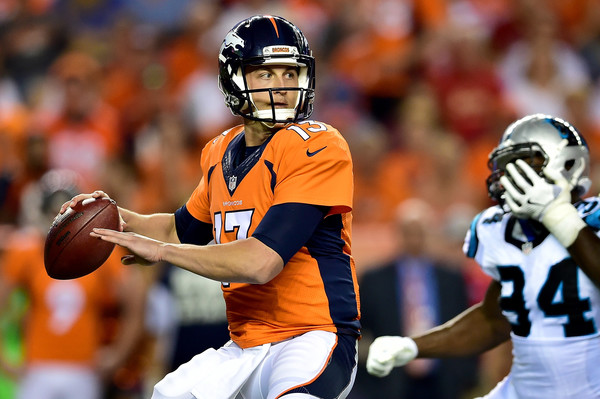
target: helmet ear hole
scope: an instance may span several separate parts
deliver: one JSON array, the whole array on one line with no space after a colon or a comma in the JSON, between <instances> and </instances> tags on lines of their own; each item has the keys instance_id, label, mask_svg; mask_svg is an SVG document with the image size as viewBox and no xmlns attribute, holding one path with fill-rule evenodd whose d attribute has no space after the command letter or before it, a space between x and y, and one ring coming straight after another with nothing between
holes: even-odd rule
<instances>
[{"instance_id":1,"label":"helmet ear hole","mask_svg":"<svg viewBox=\"0 0 600 399\"><path fill-rule=\"evenodd\" d=\"M572 160L567 160L564 165L565 170L568 171L574 166L575 162L575 160L571 159Z\"/></svg>"}]
</instances>

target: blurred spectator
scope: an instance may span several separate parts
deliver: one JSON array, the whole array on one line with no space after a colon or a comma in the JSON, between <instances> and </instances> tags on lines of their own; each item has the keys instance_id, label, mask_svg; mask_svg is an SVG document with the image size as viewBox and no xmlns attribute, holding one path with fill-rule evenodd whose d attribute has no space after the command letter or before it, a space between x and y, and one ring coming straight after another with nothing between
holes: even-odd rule
<instances>
[{"instance_id":1,"label":"blurred spectator","mask_svg":"<svg viewBox=\"0 0 600 399\"><path fill-rule=\"evenodd\" d=\"M344 129L346 138L353 154L353 162L355 169L354 180L354 202L353 209L356 214L353 218L354 223L364 223L381 222L385 214L382 210L383 203L382 194L377 185L377 181L373 178L378 174L382 158L386 155L388 140L388 135L381 125L374 121L366 119L355 121L354 125Z\"/></svg>"},{"instance_id":2,"label":"blurred spectator","mask_svg":"<svg viewBox=\"0 0 600 399\"><path fill-rule=\"evenodd\" d=\"M1 137L6 137L10 138L14 141L23 135L27 124L27 109L14 77L7 70L5 66L5 53L6 49L0 45L0 127Z\"/></svg>"},{"instance_id":3,"label":"blurred spectator","mask_svg":"<svg viewBox=\"0 0 600 399\"><path fill-rule=\"evenodd\" d=\"M439 102L441 116L443 123L451 133L456 134L470 143L492 133L496 136L496 132L506 125L510 118L501 81L495 66L492 62L492 55L487 43L484 31L474 27L454 26L448 32L446 39L445 55L428 65L429 82Z\"/></svg>"},{"instance_id":4,"label":"blurred spectator","mask_svg":"<svg viewBox=\"0 0 600 399\"><path fill-rule=\"evenodd\" d=\"M433 255L439 232L435 210L423 200L413 198L403 202L398 206L395 221L396 253L394 259L365 274L360 282L362 319L364 337L361 341L361 346L367 347L373 338L378 336L417 333L450 319L468 307L467 286L456 265L436 261ZM445 360L425 360L410 368L397 369L387 378L375 380L360 367L355 385L356 397L388 399L394 398L417 399L426 398L457 399L476 384L477 379L476 358ZM363 355L366 359L366 350Z\"/></svg>"},{"instance_id":5,"label":"blurred spectator","mask_svg":"<svg viewBox=\"0 0 600 399\"><path fill-rule=\"evenodd\" d=\"M111 26L108 35L109 44L107 53L105 56L101 90L101 95L104 100L115 109L121 110L121 126L125 135L124 140L128 140L132 133L137 127L138 114L145 111L145 107L140 111L135 109L132 105L142 94L145 84L151 82L153 87L165 85L165 75L157 76L156 71L153 76L145 71L152 71L152 66L156 61L156 49L159 31L148 25L138 24L126 18L120 18ZM146 77L153 78L145 80Z\"/></svg>"},{"instance_id":6,"label":"blurred spectator","mask_svg":"<svg viewBox=\"0 0 600 399\"><path fill-rule=\"evenodd\" d=\"M158 209L179 207L183 195L194 188L198 179L197 161L202 141L184 124L183 107L188 105L182 97L181 90L193 69L204 62L197 52L190 53L192 37L187 35L170 37L164 45L160 31L149 25L130 25L124 20L116 24L112 33L114 42L113 52L109 58L103 88L103 97L116 108L120 110L120 125L123 131L124 156L107 166L108 171L104 186L121 203L127 203L143 212L152 212ZM184 55L190 58L185 66L177 65ZM212 131L211 137L218 135L221 131ZM219 91L215 80L213 89ZM173 44L175 48L168 48L168 44ZM134 185L125 182L133 180Z\"/></svg>"},{"instance_id":7,"label":"blurred spectator","mask_svg":"<svg viewBox=\"0 0 600 399\"><path fill-rule=\"evenodd\" d=\"M592 26L594 19L598 17L599 8L600 4L595 0L572 0L568 2L557 0L544 0L541 3L533 0L527 0L522 2L525 4L525 12L542 7L549 10L557 19L557 25L560 26L560 35L562 39L577 47L588 37L590 32L597 30L598 26Z\"/></svg>"},{"instance_id":8,"label":"blurred spectator","mask_svg":"<svg viewBox=\"0 0 600 399\"><path fill-rule=\"evenodd\" d=\"M470 31L478 31L485 40L489 49L495 51L499 49L495 46L495 37L501 31L503 26L510 23L514 16L515 1L511 0L447 0L447 12L448 24L452 27L464 29Z\"/></svg>"},{"instance_id":9,"label":"blurred spectator","mask_svg":"<svg viewBox=\"0 0 600 399\"><path fill-rule=\"evenodd\" d=\"M208 43L207 37L214 25L219 12L218 4L211 1L196 3L191 9L183 25L183 31L168 48L168 67L175 85L174 92L181 110L185 129L193 135L201 146L220 133L233 123L234 119L231 113L223 104L223 98L214 75L216 70L215 56L218 52L218 46L221 42Z\"/></svg>"},{"instance_id":10,"label":"blurred spectator","mask_svg":"<svg viewBox=\"0 0 600 399\"><path fill-rule=\"evenodd\" d=\"M124 6L129 0L32 0L35 1L43 1L54 2L53 10L56 15L59 15L64 24L69 27L71 36L76 36L80 39L88 35L100 34L111 26L123 11Z\"/></svg>"},{"instance_id":11,"label":"blurred spectator","mask_svg":"<svg viewBox=\"0 0 600 399\"><path fill-rule=\"evenodd\" d=\"M4 48L0 44L0 223L14 220L10 215L3 211L4 207L7 203L11 186L21 173L24 165L26 134L28 119L28 110L22 100L22 97L14 79L8 74L4 67Z\"/></svg>"},{"instance_id":12,"label":"blurred spectator","mask_svg":"<svg viewBox=\"0 0 600 399\"><path fill-rule=\"evenodd\" d=\"M408 84L413 76L414 69L420 60L421 53L431 39L443 29L446 15L445 2L440 0L360 0L354 6L356 21L352 30L347 30L346 35L335 48L331 57L331 68L345 79L351 81L364 95L370 101L370 111L380 122L389 123L401 98L405 94Z\"/></svg>"},{"instance_id":13,"label":"blurred spectator","mask_svg":"<svg viewBox=\"0 0 600 399\"><path fill-rule=\"evenodd\" d=\"M575 43L582 58L586 63L593 81L596 83L600 80L600 4L592 0L583 0L588 2L587 8L584 14L584 19L579 23L580 32L577 36Z\"/></svg>"},{"instance_id":14,"label":"blurred spectator","mask_svg":"<svg viewBox=\"0 0 600 399\"><path fill-rule=\"evenodd\" d=\"M15 81L21 95L27 104L31 104L37 94L38 84L45 79L49 67L66 47L68 40L68 33L66 27L51 11L52 1L45 2L23 1L16 8L12 17L1 26L0 46L5 57L6 70Z\"/></svg>"},{"instance_id":15,"label":"blurred spectator","mask_svg":"<svg viewBox=\"0 0 600 399\"><path fill-rule=\"evenodd\" d=\"M185 17L191 4L197 0L172 0L166 1L144 0L128 0L123 3L124 11L134 19L140 23L154 26L159 29L166 30L176 29Z\"/></svg>"},{"instance_id":16,"label":"blurred spectator","mask_svg":"<svg viewBox=\"0 0 600 399\"><path fill-rule=\"evenodd\" d=\"M137 135L134 145L134 155L137 171L138 192L132 195L131 200L135 202L137 208L142 212L151 212L166 208L171 209L177 209L185 200L186 194L195 187L202 171L198 171L199 148L193 145L193 142L187 141L178 119L171 113L163 109L157 109L156 113ZM120 181L114 181L110 186L119 185Z\"/></svg>"},{"instance_id":17,"label":"blurred spectator","mask_svg":"<svg viewBox=\"0 0 600 399\"><path fill-rule=\"evenodd\" d=\"M15 377L20 379L17 399L72 398L98 399L102 397L102 387L125 361L131 353L141 334L144 314L144 299L143 281L139 275L139 269L123 268L119 261L119 253L115 252L103 266L90 275L75 280L54 280L45 273L43 255L44 238L50 224L63 203L79 192L76 185L77 179L72 171L51 170L39 180L25 189L23 199L26 204L23 208L22 229L15 231L0 261L0 307L4 308L11 293L18 289L24 290L29 303L24 331L25 337L25 358L23 366L18 368L12 367ZM117 303L120 309L119 330L114 340L103 347L103 340L107 335L104 311Z\"/></svg>"},{"instance_id":18,"label":"blurred spectator","mask_svg":"<svg viewBox=\"0 0 600 399\"><path fill-rule=\"evenodd\" d=\"M100 96L101 67L97 61L85 53L74 51L63 55L52 65L52 73L57 85L56 91L46 93L51 97L47 99L48 103L37 110L41 133L47 137L48 153L48 163L50 168L63 168L75 171L81 175L84 183L82 191L101 186L104 180L105 166L120 154L123 144L118 122L118 115L114 109L103 102Z\"/></svg>"},{"instance_id":19,"label":"blurred spectator","mask_svg":"<svg viewBox=\"0 0 600 399\"><path fill-rule=\"evenodd\" d=\"M540 112L561 117L566 116L565 97L586 88L590 83L589 73L584 62L569 44L560 37L558 33L560 28L557 15L537 4L533 4L530 11L524 10L519 21L525 29L524 37L510 46L505 54L499 61L499 68L506 91L507 99L518 117L528 114Z\"/></svg>"},{"instance_id":20,"label":"blurred spectator","mask_svg":"<svg viewBox=\"0 0 600 399\"><path fill-rule=\"evenodd\" d=\"M3 199L0 210L0 223L7 223L16 224L21 211L21 197L22 191L26 186L40 178L47 170L47 143L45 137L37 136L25 136L22 143L23 148L19 150L16 154L12 154L17 162L13 164L14 168L10 169L4 169L5 185L5 190Z\"/></svg>"},{"instance_id":21,"label":"blurred spectator","mask_svg":"<svg viewBox=\"0 0 600 399\"><path fill-rule=\"evenodd\" d=\"M377 174L372 178L376 179L384 204L382 211L384 218L392 218L395 207L402 201L411 197L423 198L442 210L455 201L470 201L477 197L480 190L476 190L467 179L462 178L465 144L457 135L450 134L442 123L438 104L430 87L425 84L417 83L411 89L397 112L398 128L393 137L396 145L384 155Z\"/></svg>"}]
</instances>

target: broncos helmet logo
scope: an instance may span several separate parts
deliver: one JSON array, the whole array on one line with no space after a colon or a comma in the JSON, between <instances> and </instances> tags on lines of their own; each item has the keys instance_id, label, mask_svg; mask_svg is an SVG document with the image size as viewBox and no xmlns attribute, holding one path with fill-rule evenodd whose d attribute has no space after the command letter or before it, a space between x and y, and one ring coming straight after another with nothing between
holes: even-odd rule
<instances>
[{"instance_id":1,"label":"broncos helmet logo","mask_svg":"<svg viewBox=\"0 0 600 399\"><path fill-rule=\"evenodd\" d=\"M222 49L226 48L231 47L234 51L238 49L238 45L241 50L242 50L246 42L238 35L234 31L230 31L226 36L223 43Z\"/></svg>"}]
</instances>

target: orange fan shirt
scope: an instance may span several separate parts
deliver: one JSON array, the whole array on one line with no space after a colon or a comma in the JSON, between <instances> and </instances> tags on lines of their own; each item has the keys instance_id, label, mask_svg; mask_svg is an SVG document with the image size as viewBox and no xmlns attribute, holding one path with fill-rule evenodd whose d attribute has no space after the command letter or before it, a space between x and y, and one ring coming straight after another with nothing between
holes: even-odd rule
<instances>
[{"instance_id":1,"label":"orange fan shirt","mask_svg":"<svg viewBox=\"0 0 600 399\"><path fill-rule=\"evenodd\" d=\"M104 334L102 318L104 306L114 299L111 295L111 289L123 273L118 254L114 252L104 265L89 275L74 280L56 280L49 277L45 271L43 255L44 249L44 238L38 234L30 234L16 233L17 235L11 239L2 259L2 277L12 285L24 289L29 299L29 308L25 328L25 342L26 362L30 364L37 362L64 362L91 365Z\"/></svg>"},{"instance_id":2,"label":"orange fan shirt","mask_svg":"<svg viewBox=\"0 0 600 399\"><path fill-rule=\"evenodd\" d=\"M222 283L231 338L243 348L286 339L313 330L359 334L360 326L359 296L354 261L351 255L351 215L353 192L352 160L346 141L336 129L317 121L304 121L286 126L278 131L257 150L234 169L229 166L243 137L243 126L234 127L207 144L202 153L202 169L205 175L185 206L190 214L200 221L213 224L216 243L225 243L250 237L271 206L286 203L302 203L331 207L324 223L332 227L325 232L318 228L311 238L287 263L280 274L266 284Z\"/></svg>"}]
</instances>

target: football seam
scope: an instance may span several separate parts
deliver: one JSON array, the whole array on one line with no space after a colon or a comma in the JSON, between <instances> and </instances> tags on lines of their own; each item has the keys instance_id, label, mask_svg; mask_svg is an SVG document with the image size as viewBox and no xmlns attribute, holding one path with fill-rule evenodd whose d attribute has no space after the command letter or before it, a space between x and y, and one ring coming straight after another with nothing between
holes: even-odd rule
<instances>
[{"instance_id":1,"label":"football seam","mask_svg":"<svg viewBox=\"0 0 600 399\"><path fill-rule=\"evenodd\" d=\"M87 225L100 213L110 205L112 205L111 204L110 200L107 205L106 205L102 208L91 218L84 224L80 227L80 228L63 247L54 258L52 261L52 265L54 268L57 259L59 258L62 253L71 241L73 241L82 230L84 230Z\"/></svg>"}]
</instances>

